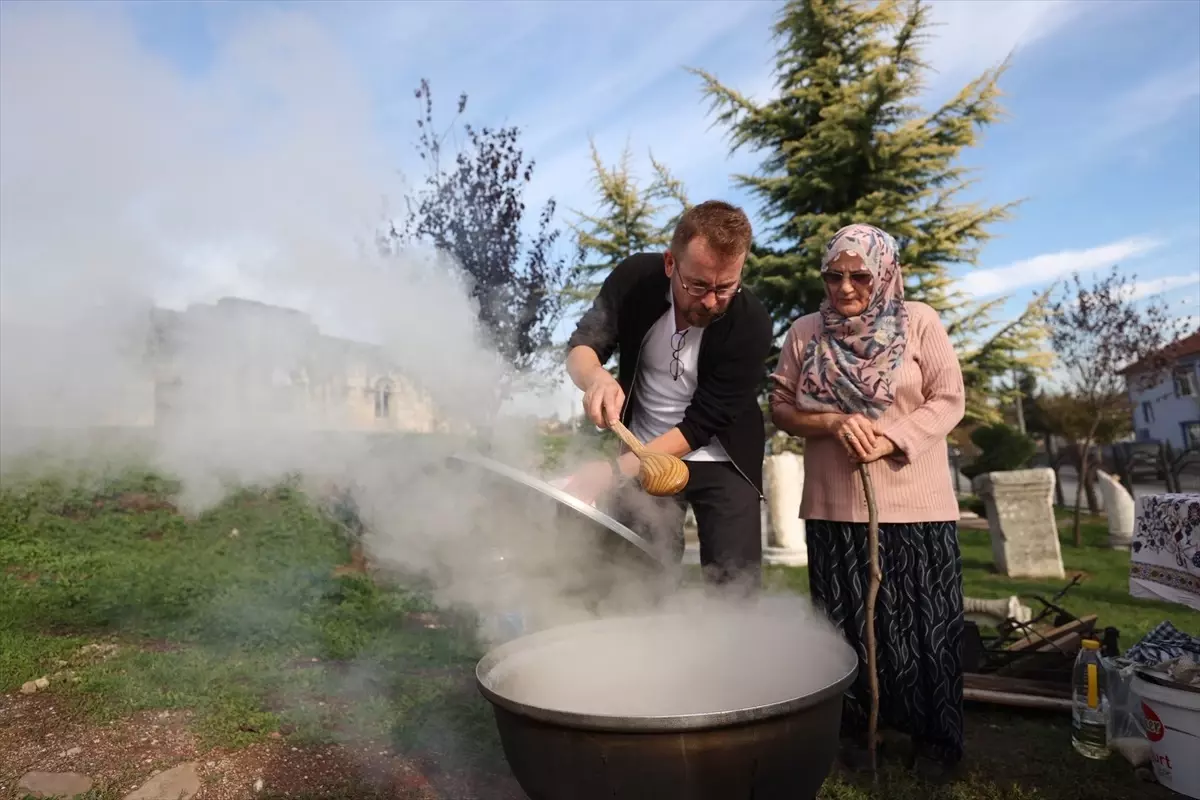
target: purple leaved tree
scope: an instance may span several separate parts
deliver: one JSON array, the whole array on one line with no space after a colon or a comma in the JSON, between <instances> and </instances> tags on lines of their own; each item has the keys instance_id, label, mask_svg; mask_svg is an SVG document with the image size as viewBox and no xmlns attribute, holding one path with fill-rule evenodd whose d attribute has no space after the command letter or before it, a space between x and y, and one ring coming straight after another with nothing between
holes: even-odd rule
<instances>
[{"instance_id":1,"label":"purple leaved tree","mask_svg":"<svg viewBox=\"0 0 1200 800\"><path fill-rule=\"evenodd\" d=\"M525 158L518 127L478 127L464 122L457 152L445 152L446 141L466 109L467 95L458 97L456 116L440 134L435 127L430 82L423 79L414 94L421 105L417 151L428 173L413 196L407 199L407 216L398 224L393 224L387 238L396 244L421 240L452 256L469 278L471 298L479 304L478 319L501 354L517 370L526 373L543 371L555 329L563 313L563 293L568 275L567 257L555 254L560 231L552 225L556 202L548 199L534 222L527 220L524 194L533 178L534 162Z\"/></svg>"}]
</instances>

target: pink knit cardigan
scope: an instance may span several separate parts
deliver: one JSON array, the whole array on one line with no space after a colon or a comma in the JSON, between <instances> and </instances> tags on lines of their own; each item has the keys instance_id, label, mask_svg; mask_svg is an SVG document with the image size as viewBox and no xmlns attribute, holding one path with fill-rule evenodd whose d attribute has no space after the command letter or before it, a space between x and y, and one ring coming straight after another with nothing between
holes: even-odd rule
<instances>
[{"instance_id":1,"label":"pink knit cardigan","mask_svg":"<svg viewBox=\"0 0 1200 800\"><path fill-rule=\"evenodd\" d=\"M965 393L959 362L937 313L926 304L910 301L905 303L911 320L905 354L894 383L895 402L877 421L882 431L898 447L894 454L869 465L881 523L957 521L959 511L950 476L946 437L963 418ZM840 443L830 435L806 439L804 456L805 474L800 516L805 519L851 522L867 522L867 508L856 466ZM772 403L793 403L805 344L820 332L821 315L812 313L794 322L786 337L777 369L771 376L774 382Z\"/></svg>"}]
</instances>

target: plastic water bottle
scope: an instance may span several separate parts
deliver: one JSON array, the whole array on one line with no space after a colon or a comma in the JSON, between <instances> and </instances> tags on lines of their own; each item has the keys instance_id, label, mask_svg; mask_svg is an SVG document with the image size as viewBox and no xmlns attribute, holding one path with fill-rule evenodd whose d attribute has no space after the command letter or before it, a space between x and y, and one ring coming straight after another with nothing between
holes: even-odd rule
<instances>
[{"instance_id":1,"label":"plastic water bottle","mask_svg":"<svg viewBox=\"0 0 1200 800\"><path fill-rule=\"evenodd\" d=\"M1105 759L1111 754L1108 745L1108 726L1109 710L1105 667L1101 660L1098 640L1084 639L1074 665L1073 678L1073 716L1072 743L1075 750L1083 756L1093 759Z\"/></svg>"}]
</instances>

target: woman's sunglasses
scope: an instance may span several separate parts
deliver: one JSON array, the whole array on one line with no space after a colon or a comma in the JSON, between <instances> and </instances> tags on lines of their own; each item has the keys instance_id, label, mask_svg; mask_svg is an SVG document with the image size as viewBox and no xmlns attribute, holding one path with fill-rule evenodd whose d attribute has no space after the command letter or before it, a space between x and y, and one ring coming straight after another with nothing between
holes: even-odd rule
<instances>
[{"instance_id":1,"label":"woman's sunglasses","mask_svg":"<svg viewBox=\"0 0 1200 800\"><path fill-rule=\"evenodd\" d=\"M853 285L864 288L871 286L873 279L871 272L853 272L848 274ZM832 287L836 287L842 284L845 274L840 272L827 271L821 274L826 284Z\"/></svg>"}]
</instances>

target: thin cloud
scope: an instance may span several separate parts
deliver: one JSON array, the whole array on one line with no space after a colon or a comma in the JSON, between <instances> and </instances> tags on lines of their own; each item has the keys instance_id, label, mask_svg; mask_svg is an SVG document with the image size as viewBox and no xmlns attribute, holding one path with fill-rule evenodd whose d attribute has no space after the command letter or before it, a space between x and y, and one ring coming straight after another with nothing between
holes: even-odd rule
<instances>
[{"instance_id":1,"label":"thin cloud","mask_svg":"<svg viewBox=\"0 0 1200 800\"><path fill-rule=\"evenodd\" d=\"M1086 9L1090 15L1097 12L1095 4L1071 0L1067 2L1030 2L1026 0L943 0L930 5L934 25L933 36L924 51L924 56L935 72L930 88L935 95L948 85L1001 63L1010 53L1019 52L1046 38L1071 22Z\"/></svg>"},{"instance_id":2,"label":"thin cloud","mask_svg":"<svg viewBox=\"0 0 1200 800\"><path fill-rule=\"evenodd\" d=\"M1152 300L1165 306L1168 310L1172 308L1181 309L1182 319L1189 318L1190 311L1188 307L1200 304L1200 275L1177 275L1160 277L1135 282L1127 287L1122 294L1124 300L1135 303L1144 300ZM1068 301L1069 306L1077 308L1079 297L1071 297ZM1173 291L1187 286L1191 291ZM1172 292L1169 297L1164 297L1168 292Z\"/></svg>"},{"instance_id":3,"label":"thin cloud","mask_svg":"<svg viewBox=\"0 0 1200 800\"><path fill-rule=\"evenodd\" d=\"M1200 97L1200 58L1187 64L1162 71L1116 96L1109 105L1104 116L1105 124L1096 128L1091 149L1111 148L1147 131L1161 128L1194 106Z\"/></svg>"},{"instance_id":4,"label":"thin cloud","mask_svg":"<svg viewBox=\"0 0 1200 800\"><path fill-rule=\"evenodd\" d=\"M1163 246L1166 242L1152 237L1132 237L1115 242L1082 250L1066 250L1034 256L1002 267L973 271L960 279L959 286L965 292L976 297L989 297L1017 288L1045 284L1075 272L1085 272L1111 266L1118 263L1143 256Z\"/></svg>"},{"instance_id":5,"label":"thin cloud","mask_svg":"<svg viewBox=\"0 0 1200 800\"><path fill-rule=\"evenodd\" d=\"M645 153L649 149L699 196L728 187L729 173L753 171L759 159L749 150L730 156L724 130L715 129L695 80L682 91L646 112L640 105L615 115L589 105L589 117L564 126L561 103L547 102L545 111L534 115L527 147L542 160L533 193L540 200L553 195L565 208L589 208L592 195L586 176L591 176L590 150L582 130L592 134L603 157L612 163L630 139L634 148L636 169L648 176L650 169ZM1001 62L1010 52L1022 50L1069 23L1084 8L1083 2L1033 3L1022 0L998 0L986 2L949 0L931 5L933 30L924 55L932 68L931 95L952 82L964 80ZM770 21L764 18L760 35L764 57L739 74L718 73L730 85L760 102L768 102L778 94L774 78ZM576 96L611 98L600 89L623 84L626 73L656 80L679 67L654 50L647 53L650 69L639 60L622 70L618 80L611 75ZM721 17L720 35L724 35L739 22L747 22L752 11L761 16L762 5L750 3L732 6L744 10L743 16L732 20ZM712 20L693 11L686 15L699 36L713 35ZM650 128L638 122L646 113L668 122ZM539 148L569 139L571 146L547 152ZM708 45L692 49L704 53Z\"/></svg>"},{"instance_id":6,"label":"thin cloud","mask_svg":"<svg viewBox=\"0 0 1200 800\"><path fill-rule=\"evenodd\" d=\"M683 64L704 57L747 17L762 12L754 3L729 5L716 4L648 6L639 13L649 15L645 27L628 24L628 18L612 30L614 40L640 27L645 32L622 47L623 56L614 62L609 48L600 46L590 57L567 62L575 65L544 82L542 91L530 93L539 104L515 110L511 117L529 132L524 142L529 151L542 157L551 157L564 149L563 142L570 141L569 148L586 150L586 131L616 116L615 111L657 82L680 70ZM591 40L594 47L604 40L595 34L597 25L614 25L610 15L600 6L581 5L579 15L571 14L558 22L567 29L556 34L560 40L574 32ZM662 29L670 30L671 49L663 50ZM594 12L609 20L593 19ZM639 14L633 6L628 12ZM563 9L576 8L568 3Z\"/></svg>"},{"instance_id":7,"label":"thin cloud","mask_svg":"<svg viewBox=\"0 0 1200 800\"><path fill-rule=\"evenodd\" d=\"M1137 300L1155 297L1177 288L1191 288L1191 292L1180 292L1177 298L1180 304L1194 304L1200 302L1200 274L1167 276L1136 282L1129 293L1130 299Z\"/></svg>"}]
</instances>

